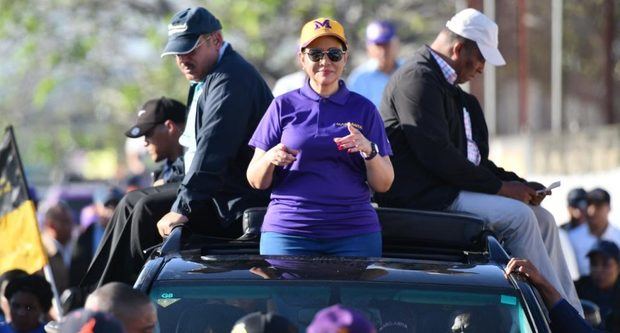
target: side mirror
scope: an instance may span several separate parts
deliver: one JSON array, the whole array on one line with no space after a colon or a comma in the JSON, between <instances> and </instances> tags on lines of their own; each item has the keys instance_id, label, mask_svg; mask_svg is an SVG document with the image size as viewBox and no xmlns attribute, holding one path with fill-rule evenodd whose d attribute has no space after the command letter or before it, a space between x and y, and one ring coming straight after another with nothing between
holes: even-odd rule
<instances>
[{"instance_id":1,"label":"side mirror","mask_svg":"<svg viewBox=\"0 0 620 333\"><path fill-rule=\"evenodd\" d=\"M584 311L585 319L592 327L600 327L601 323L601 315L599 306L589 300L581 299L580 301Z\"/></svg>"}]
</instances>

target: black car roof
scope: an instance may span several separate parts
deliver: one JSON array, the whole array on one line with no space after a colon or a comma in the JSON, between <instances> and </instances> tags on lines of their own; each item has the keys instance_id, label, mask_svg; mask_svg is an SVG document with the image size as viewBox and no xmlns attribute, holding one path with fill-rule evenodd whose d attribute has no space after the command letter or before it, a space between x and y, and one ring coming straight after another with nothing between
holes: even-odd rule
<instances>
[{"instance_id":1,"label":"black car roof","mask_svg":"<svg viewBox=\"0 0 620 333\"><path fill-rule=\"evenodd\" d=\"M180 254L167 257L157 277L158 282L201 280L199 281L263 280L261 276L252 273L251 268L269 268L280 274L279 279L365 281L399 283L410 283L452 285L490 288L515 289L505 277L501 268L492 262L473 264L469 263L422 260L380 258L305 257L244 255L213 255L201 256L197 254Z\"/></svg>"}]
</instances>

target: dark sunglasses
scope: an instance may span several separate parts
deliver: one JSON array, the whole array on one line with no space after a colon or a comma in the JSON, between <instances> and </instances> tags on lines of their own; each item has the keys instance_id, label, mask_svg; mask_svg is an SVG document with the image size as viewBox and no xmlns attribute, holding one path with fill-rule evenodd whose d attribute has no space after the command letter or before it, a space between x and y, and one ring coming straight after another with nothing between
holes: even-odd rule
<instances>
[{"instance_id":1,"label":"dark sunglasses","mask_svg":"<svg viewBox=\"0 0 620 333\"><path fill-rule=\"evenodd\" d=\"M339 62L343 57L345 53L342 49L336 48L329 48L326 52L319 48L308 49L305 53L309 56L308 57L311 61L316 62L320 61L326 54L330 61L335 62Z\"/></svg>"}]
</instances>

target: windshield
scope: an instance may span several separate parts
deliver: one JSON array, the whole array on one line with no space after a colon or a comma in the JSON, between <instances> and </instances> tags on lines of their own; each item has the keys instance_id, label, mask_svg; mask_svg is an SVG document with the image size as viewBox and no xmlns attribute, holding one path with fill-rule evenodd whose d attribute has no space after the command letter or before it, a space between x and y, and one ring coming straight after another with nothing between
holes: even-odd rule
<instances>
[{"instance_id":1,"label":"windshield","mask_svg":"<svg viewBox=\"0 0 620 333\"><path fill-rule=\"evenodd\" d=\"M422 286L405 283L399 284L392 283L333 281L266 281L236 281L216 282L212 281L190 282L167 281L156 284L151 293L151 298L155 300L162 332L222 332L229 333L235 321L247 313L258 311L265 313L271 311L285 316L303 332L320 309L338 303L361 310L375 325L378 333L399 332L447 332L532 332L519 299L515 294L495 293L491 290L475 290L459 291L446 289L446 286Z\"/></svg>"}]
</instances>

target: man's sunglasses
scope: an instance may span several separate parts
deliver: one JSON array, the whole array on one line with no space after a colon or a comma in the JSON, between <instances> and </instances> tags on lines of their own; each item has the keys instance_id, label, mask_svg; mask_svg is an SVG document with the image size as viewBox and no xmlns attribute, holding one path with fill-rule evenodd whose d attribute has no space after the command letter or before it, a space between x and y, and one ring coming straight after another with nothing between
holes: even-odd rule
<instances>
[{"instance_id":1,"label":"man's sunglasses","mask_svg":"<svg viewBox=\"0 0 620 333\"><path fill-rule=\"evenodd\" d=\"M304 53L308 55L308 57L311 61L316 62L320 61L326 54L330 61L335 62L339 62L343 57L345 53L342 49L336 48L329 48L326 52L319 48L308 49Z\"/></svg>"}]
</instances>

